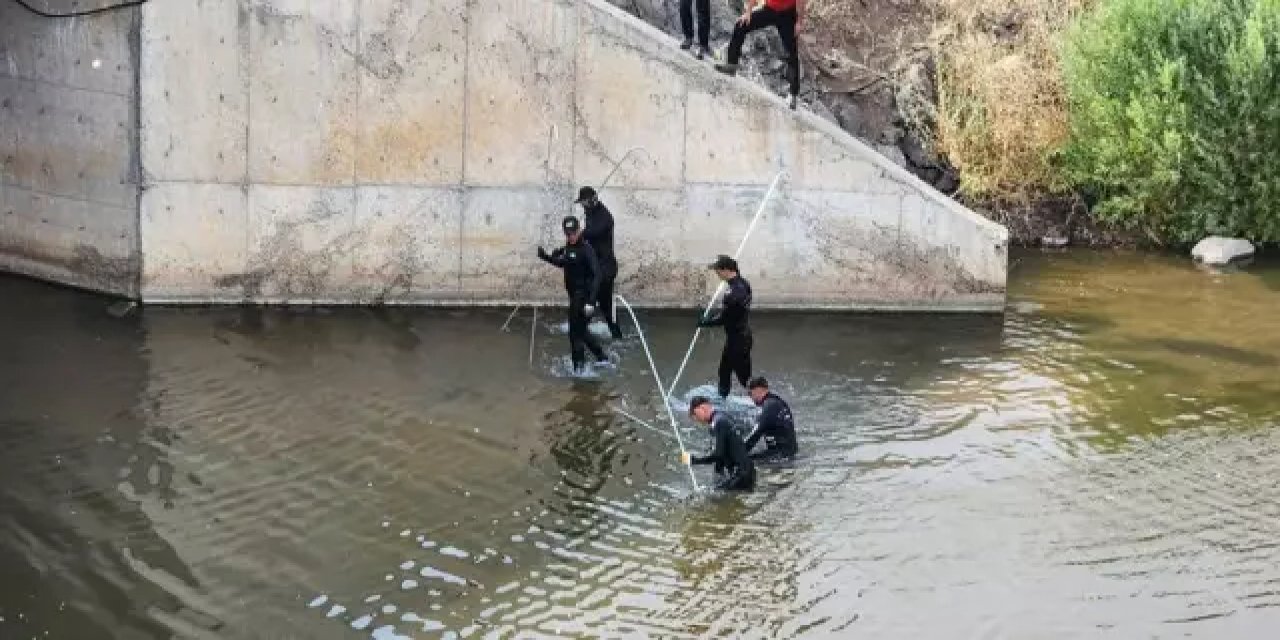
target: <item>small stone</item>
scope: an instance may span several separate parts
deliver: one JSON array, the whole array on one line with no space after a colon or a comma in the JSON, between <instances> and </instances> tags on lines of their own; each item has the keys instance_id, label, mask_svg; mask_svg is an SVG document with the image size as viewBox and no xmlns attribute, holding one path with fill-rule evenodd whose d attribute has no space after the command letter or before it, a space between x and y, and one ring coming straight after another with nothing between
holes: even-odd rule
<instances>
[{"instance_id":1,"label":"small stone","mask_svg":"<svg viewBox=\"0 0 1280 640\"><path fill-rule=\"evenodd\" d=\"M1042 237L1040 241L1042 246L1046 248L1062 248L1068 246L1070 241L1068 236L1059 232L1053 231Z\"/></svg>"}]
</instances>

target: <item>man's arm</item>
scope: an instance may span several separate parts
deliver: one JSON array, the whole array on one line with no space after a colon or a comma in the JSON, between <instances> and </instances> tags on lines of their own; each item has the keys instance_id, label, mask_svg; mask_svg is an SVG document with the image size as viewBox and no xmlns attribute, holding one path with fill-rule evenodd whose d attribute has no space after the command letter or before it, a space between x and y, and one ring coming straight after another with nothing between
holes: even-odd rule
<instances>
[{"instance_id":1,"label":"man's arm","mask_svg":"<svg viewBox=\"0 0 1280 640\"><path fill-rule=\"evenodd\" d=\"M745 448L749 452L762 437L771 430L776 429L780 421L780 406L770 398L763 405L755 427L745 441Z\"/></svg>"},{"instance_id":2,"label":"man's arm","mask_svg":"<svg viewBox=\"0 0 1280 640\"><path fill-rule=\"evenodd\" d=\"M806 13L806 0L797 0L796 6L797 16L795 28L796 35L800 33L804 24Z\"/></svg>"},{"instance_id":3,"label":"man's arm","mask_svg":"<svg viewBox=\"0 0 1280 640\"><path fill-rule=\"evenodd\" d=\"M564 268L563 249L557 249L550 254L547 254L543 247L539 246L537 250L537 254L540 259L550 264L559 268Z\"/></svg>"},{"instance_id":4,"label":"man's arm","mask_svg":"<svg viewBox=\"0 0 1280 640\"><path fill-rule=\"evenodd\" d=\"M714 446L712 451L709 455L701 456L696 456L691 459L691 464L709 464L717 462L723 459L726 451L726 445L725 440L727 435L724 431L724 425L723 421L718 420L713 430Z\"/></svg>"},{"instance_id":5,"label":"man's arm","mask_svg":"<svg viewBox=\"0 0 1280 640\"><path fill-rule=\"evenodd\" d=\"M718 319L718 324L724 324L732 321L736 323L745 314L745 292L731 286L723 299L723 308Z\"/></svg>"},{"instance_id":6,"label":"man's arm","mask_svg":"<svg viewBox=\"0 0 1280 640\"><path fill-rule=\"evenodd\" d=\"M740 305L736 298L736 293L732 286L729 286L727 291L722 299L722 307L720 312L713 316L706 317L700 320L699 326L710 327L723 325L727 319L731 317L731 309Z\"/></svg>"}]
</instances>

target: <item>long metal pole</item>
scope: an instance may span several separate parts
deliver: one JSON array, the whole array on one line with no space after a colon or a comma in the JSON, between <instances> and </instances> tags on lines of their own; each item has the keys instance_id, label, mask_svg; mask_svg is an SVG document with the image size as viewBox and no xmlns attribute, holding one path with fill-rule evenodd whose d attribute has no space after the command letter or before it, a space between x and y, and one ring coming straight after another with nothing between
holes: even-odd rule
<instances>
[{"instance_id":1,"label":"long metal pole","mask_svg":"<svg viewBox=\"0 0 1280 640\"><path fill-rule=\"evenodd\" d=\"M626 307L635 325L657 386L659 394L668 415L671 427L679 445L681 453L687 452L680 435L677 423L668 400L668 394L664 390L661 380L646 339L637 317L630 304L620 295L615 295L615 299ZM695 492L700 489L691 464L687 466Z\"/></svg>"},{"instance_id":2,"label":"long metal pole","mask_svg":"<svg viewBox=\"0 0 1280 640\"><path fill-rule=\"evenodd\" d=\"M669 435L664 431L659 429L651 424L628 412L616 406L610 406L614 411L638 424L639 425L664 437Z\"/></svg>"},{"instance_id":3,"label":"long metal pole","mask_svg":"<svg viewBox=\"0 0 1280 640\"><path fill-rule=\"evenodd\" d=\"M733 256L735 260L739 257L765 209L767 204L775 191L779 181L786 171L779 172L775 177L769 189L766 193L746 232ZM679 369L673 378L669 392L674 392L675 386L678 382L690 359L701 331L702 327L697 327ZM702 315L705 317L725 289L726 283L722 281L709 301Z\"/></svg>"}]
</instances>

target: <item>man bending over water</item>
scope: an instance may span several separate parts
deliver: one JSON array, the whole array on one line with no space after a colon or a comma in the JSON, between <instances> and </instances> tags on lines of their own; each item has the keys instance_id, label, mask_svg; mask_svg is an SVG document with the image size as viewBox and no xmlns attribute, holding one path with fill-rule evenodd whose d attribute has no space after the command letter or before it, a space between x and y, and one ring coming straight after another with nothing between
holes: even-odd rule
<instances>
[{"instance_id":1,"label":"man bending over water","mask_svg":"<svg viewBox=\"0 0 1280 640\"><path fill-rule=\"evenodd\" d=\"M745 442L745 448L749 453L762 437L767 445L764 451L749 454L751 459L772 462L781 462L794 457L798 449L792 412L788 404L775 394L770 391L768 381L762 377L758 376L751 379L748 383L749 392L755 404L762 409L754 429L748 436Z\"/></svg>"},{"instance_id":2,"label":"man bending over water","mask_svg":"<svg viewBox=\"0 0 1280 640\"><path fill-rule=\"evenodd\" d=\"M685 464L715 464L714 470L721 478L716 485L716 489L731 490L753 490L755 483L755 468L743 442L736 432L728 416L715 410L708 397L698 396L691 400L689 413L696 421L709 425L714 445L710 455L691 457L688 452L681 452L681 461Z\"/></svg>"}]
</instances>

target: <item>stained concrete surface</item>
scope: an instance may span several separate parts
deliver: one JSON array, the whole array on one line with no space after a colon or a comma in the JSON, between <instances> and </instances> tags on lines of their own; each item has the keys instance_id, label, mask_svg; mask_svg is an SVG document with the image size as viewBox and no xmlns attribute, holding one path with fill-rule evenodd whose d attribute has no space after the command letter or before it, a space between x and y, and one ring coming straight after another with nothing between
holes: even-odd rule
<instances>
[{"instance_id":1,"label":"stained concrete surface","mask_svg":"<svg viewBox=\"0 0 1280 640\"><path fill-rule=\"evenodd\" d=\"M0 270L16 272L69 284L129 296L137 295L139 274L136 119L136 66L138 11L124 10L84 19L54 20L33 15L12 2L0 3ZM55 3L36 0L34 6L52 10L65 10Z\"/></svg>"},{"instance_id":2,"label":"stained concrete surface","mask_svg":"<svg viewBox=\"0 0 1280 640\"><path fill-rule=\"evenodd\" d=\"M206 301L452 303L556 302L562 297L556 272L536 262L535 245L556 243L557 220L569 211L575 186L600 182L631 147L646 148L628 157L602 194L617 218L621 292L643 306L695 305L715 286L703 265L716 254L733 252L775 173L789 172L741 260L763 306L990 309L1003 305L1006 263L1004 229L956 205L838 129L809 114L794 114L767 92L743 80L727 79L679 51L666 35L599 0L502 0L417 3L404 0L347 0L319 4L280 0L148 4L142 15L142 156L149 188L142 197L143 299L160 302Z\"/></svg>"},{"instance_id":3,"label":"stained concrete surface","mask_svg":"<svg viewBox=\"0 0 1280 640\"><path fill-rule=\"evenodd\" d=\"M775 96L743 79L727 79L675 48L669 37L601 0L449 0L424 4L405 0L230 0L226 2L148 3L137 16L126 11L91 20L41 22L5 4L8 74L0 77L5 117L0 142L5 152L3 267L159 302L218 302L490 304L558 302L558 274L535 260L535 245L557 243L557 225L579 184L597 184L619 166L603 195L617 217L621 292L641 306L696 306L716 285L703 266L716 254L733 252L775 173L788 172L741 260L763 306L988 310L1004 305L1007 231L947 199L829 123L811 114L790 112ZM89 58L106 62L86 72Z\"/></svg>"}]
</instances>

